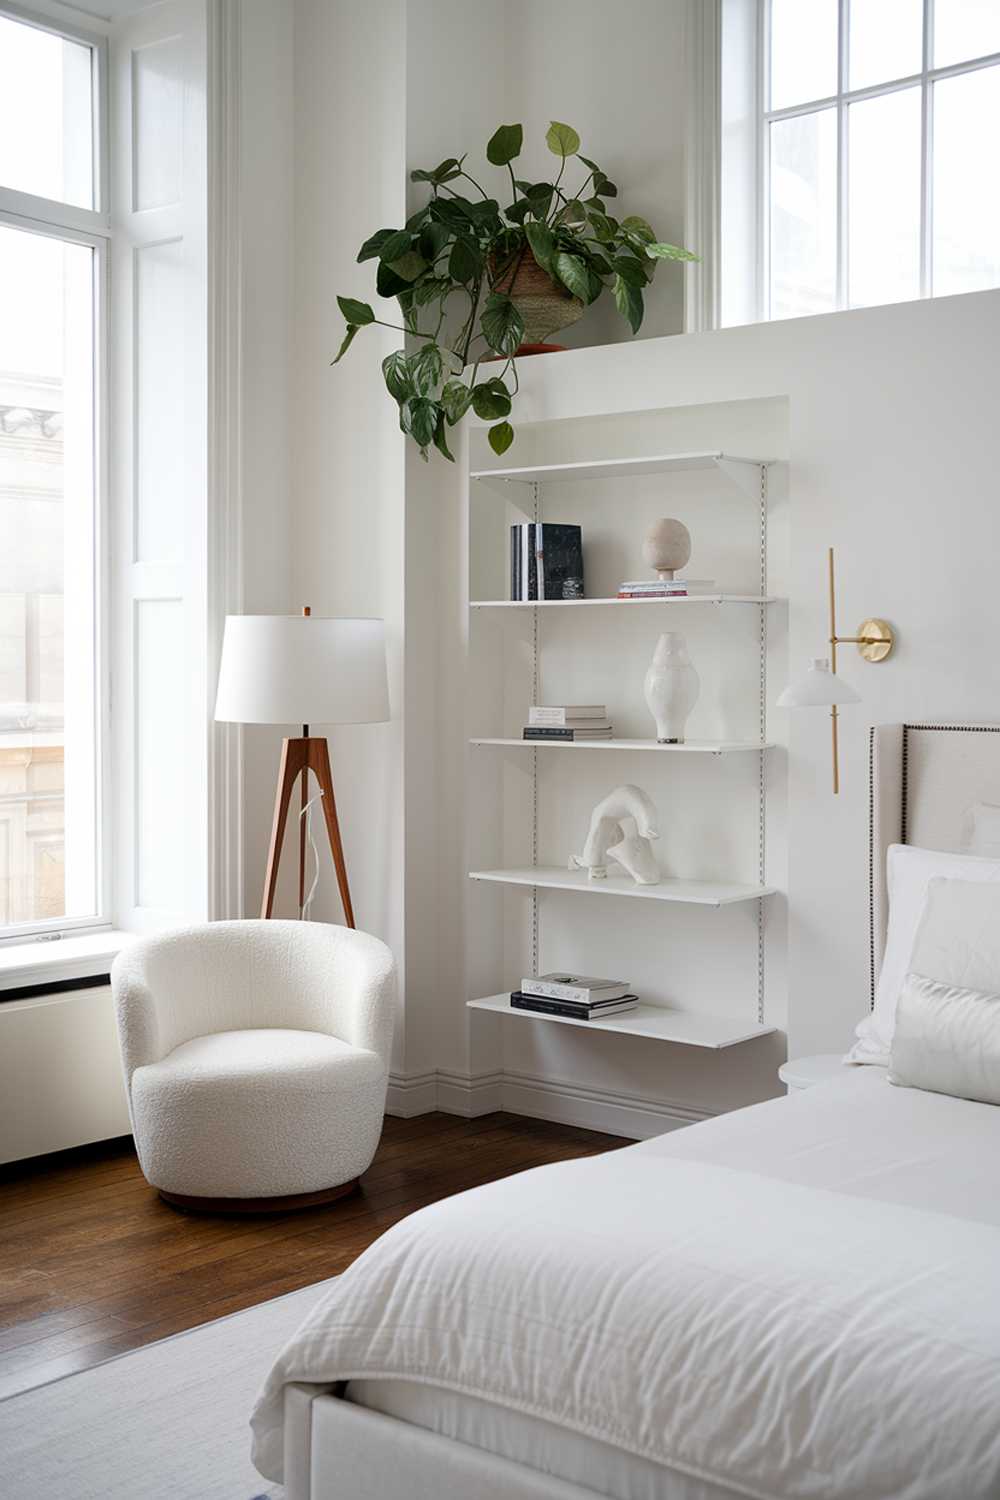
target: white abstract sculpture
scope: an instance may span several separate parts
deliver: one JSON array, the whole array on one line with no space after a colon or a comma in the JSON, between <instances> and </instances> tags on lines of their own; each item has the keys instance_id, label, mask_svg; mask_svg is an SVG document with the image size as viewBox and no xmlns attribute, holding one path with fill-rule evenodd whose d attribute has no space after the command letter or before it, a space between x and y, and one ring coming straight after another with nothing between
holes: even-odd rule
<instances>
[{"instance_id":1,"label":"white abstract sculpture","mask_svg":"<svg viewBox=\"0 0 1000 1500\"><path fill-rule=\"evenodd\" d=\"M664 581L673 579L677 570L686 566L691 557L691 538L687 527L680 521L674 518L661 518L652 525L644 540L643 547L644 560L657 572L658 577Z\"/></svg>"},{"instance_id":2,"label":"white abstract sculpture","mask_svg":"<svg viewBox=\"0 0 1000 1500\"><path fill-rule=\"evenodd\" d=\"M569 869L586 868L590 880L607 878L607 858L613 858L640 884L657 884L660 880L660 871L652 850L651 841L659 837L656 821L656 810L649 796L639 787L625 784L611 792L593 809L583 854L570 856Z\"/></svg>"},{"instance_id":3,"label":"white abstract sculpture","mask_svg":"<svg viewBox=\"0 0 1000 1500\"><path fill-rule=\"evenodd\" d=\"M700 679L690 660L684 636L677 632L666 632L660 635L644 683L644 691L647 705L656 723L657 743L662 744L683 744L686 722L698 699L700 691Z\"/></svg>"}]
</instances>

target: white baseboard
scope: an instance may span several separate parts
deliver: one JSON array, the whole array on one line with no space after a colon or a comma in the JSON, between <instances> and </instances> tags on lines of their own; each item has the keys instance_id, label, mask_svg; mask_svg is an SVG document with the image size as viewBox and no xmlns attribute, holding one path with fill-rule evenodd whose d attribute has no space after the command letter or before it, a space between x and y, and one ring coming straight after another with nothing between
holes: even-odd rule
<instances>
[{"instance_id":1,"label":"white baseboard","mask_svg":"<svg viewBox=\"0 0 1000 1500\"><path fill-rule=\"evenodd\" d=\"M411 1118L437 1109L437 1072L432 1071L422 1074L408 1076L390 1072L386 1104L386 1114L403 1118Z\"/></svg>"},{"instance_id":2,"label":"white baseboard","mask_svg":"<svg viewBox=\"0 0 1000 1500\"><path fill-rule=\"evenodd\" d=\"M474 1077L445 1071L410 1076L391 1074L386 1113L405 1118L436 1110L471 1118L501 1110L634 1139L645 1139L710 1117L710 1112L666 1101L654 1100L561 1082L525 1074L498 1072Z\"/></svg>"}]
</instances>

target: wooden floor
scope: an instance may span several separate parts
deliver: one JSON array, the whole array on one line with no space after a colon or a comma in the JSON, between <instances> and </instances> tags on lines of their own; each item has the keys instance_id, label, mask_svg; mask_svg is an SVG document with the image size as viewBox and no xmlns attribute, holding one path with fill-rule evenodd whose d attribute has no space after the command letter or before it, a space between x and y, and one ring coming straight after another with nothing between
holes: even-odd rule
<instances>
[{"instance_id":1,"label":"wooden floor","mask_svg":"<svg viewBox=\"0 0 1000 1500\"><path fill-rule=\"evenodd\" d=\"M437 1113L410 1120L387 1119L382 1143L358 1193L325 1208L255 1220L187 1215L163 1204L142 1177L130 1142L118 1142L0 1169L0 1397L88 1367L114 1355L342 1272L368 1245L400 1218L431 1202L530 1167L599 1153L628 1143L614 1137L501 1113L469 1121Z\"/></svg>"}]
</instances>

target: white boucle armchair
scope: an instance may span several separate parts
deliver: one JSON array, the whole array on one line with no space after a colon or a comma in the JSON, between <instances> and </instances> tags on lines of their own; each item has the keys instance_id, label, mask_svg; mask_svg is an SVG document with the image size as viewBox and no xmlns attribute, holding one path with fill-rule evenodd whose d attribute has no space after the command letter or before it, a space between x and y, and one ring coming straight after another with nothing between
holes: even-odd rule
<instances>
[{"instance_id":1,"label":"white boucle armchair","mask_svg":"<svg viewBox=\"0 0 1000 1500\"><path fill-rule=\"evenodd\" d=\"M249 920L201 924L137 940L115 959L112 978L124 1072L136 1146L143 1173L164 1199L181 1207L237 1211L281 1210L326 1201L350 1191L372 1160L382 1128L394 1017L395 967L389 948L372 936L338 926L301 921Z\"/></svg>"}]
</instances>

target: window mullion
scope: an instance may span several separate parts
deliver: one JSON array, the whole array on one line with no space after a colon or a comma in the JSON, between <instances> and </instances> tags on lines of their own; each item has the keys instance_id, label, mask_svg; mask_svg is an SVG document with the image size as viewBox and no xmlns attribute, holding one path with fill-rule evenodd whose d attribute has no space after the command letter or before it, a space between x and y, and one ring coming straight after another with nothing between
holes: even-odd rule
<instances>
[{"instance_id":1,"label":"window mullion","mask_svg":"<svg viewBox=\"0 0 1000 1500\"><path fill-rule=\"evenodd\" d=\"M931 167L933 138L933 92L929 75L933 57L933 0L923 0L923 39L921 94L921 179L920 228L920 294L923 299L932 295L933 275L932 252L932 194L933 188Z\"/></svg>"},{"instance_id":2,"label":"window mullion","mask_svg":"<svg viewBox=\"0 0 1000 1500\"><path fill-rule=\"evenodd\" d=\"M839 8L838 41L837 145L837 239L836 304L839 310L848 306L848 241L849 185L848 110L845 99L848 84L849 48L849 0L838 0Z\"/></svg>"}]
</instances>

